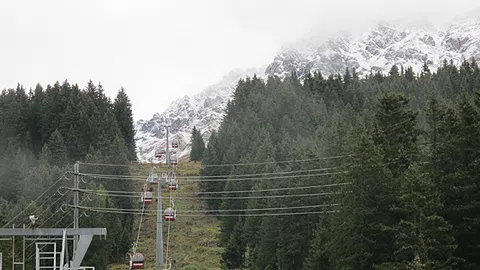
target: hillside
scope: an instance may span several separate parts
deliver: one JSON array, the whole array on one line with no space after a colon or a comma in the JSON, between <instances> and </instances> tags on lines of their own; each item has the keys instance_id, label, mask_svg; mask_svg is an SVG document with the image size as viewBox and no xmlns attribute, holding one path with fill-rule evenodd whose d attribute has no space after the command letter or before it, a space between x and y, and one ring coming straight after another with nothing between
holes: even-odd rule
<instances>
[{"instance_id":1,"label":"hillside","mask_svg":"<svg viewBox=\"0 0 480 270\"><path fill-rule=\"evenodd\" d=\"M447 60L434 73L426 66L417 77L412 68L391 67L387 76L379 73L363 78L347 72L342 76L330 76L326 79L317 72L300 78L294 74L283 79L270 77L266 80L253 78L240 81L218 132L210 140L203 158L201 174L207 179L229 175L228 181L201 181L201 192L226 194L216 201L206 200L209 208L246 213L222 217L219 241L224 250L221 257L227 269L444 269L478 269L480 265L480 221L480 195L478 170L480 162L480 68L475 60L465 61L458 67ZM246 174L257 178L242 179Z\"/></svg>"},{"instance_id":2,"label":"hillside","mask_svg":"<svg viewBox=\"0 0 480 270\"><path fill-rule=\"evenodd\" d=\"M223 249L218 246L219 220L214 217L190 216L182 216L182 210L198 210L203 209L203 203L199 200L175 200L175 205L178 215L176 221L171 223L170 231L169 252L171 261L175 262L171 269L220 269L220 255ZM146 265L145 269L155 269L155 252L156 230L157 221L155 216L149 216L145 215L143 221L137 253L138 252L143 253L146 259ZM181 163L178 168L178 177L199 175L200 163ZM190 196L181 193L198 192L198 184L194 182L186 183L179 182L180 187L175 196ZM150 166L140 166L133 174L146 178L151 170ZM164 254L166 251L166 240L168 228L168 223L163 221L164 243ZM134 241L136 238L136 234L139 223L139 215L136 214L134 224ZM112 265L108 269L128 269L128 265ZM165 185L163 185L162 196L165 198L169 195ZM156 201L145 209L156 210ZM139 182L136 188L141 189L143 183ZM164 199L163 206L168 205L168 199ZM159 173L163 170L159 167L155 172ZM154 185L154 195L158 191Z\"/></svg>"}]
</instances>

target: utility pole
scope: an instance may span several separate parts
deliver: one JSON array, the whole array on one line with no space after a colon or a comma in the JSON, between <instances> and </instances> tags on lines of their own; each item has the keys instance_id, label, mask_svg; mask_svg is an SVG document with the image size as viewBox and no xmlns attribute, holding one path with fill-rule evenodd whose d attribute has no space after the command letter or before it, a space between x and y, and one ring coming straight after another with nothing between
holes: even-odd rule
<instances>
[{"instance_id":1,"label":"utility pole","mask_svg":"<svg viewBox=\"0 0 480 270\"><path fill-rule=\"evenodd\" d=\"M166 164L168 168L170 165L170 160L169 143L169 130L170 126L166 126Z\"/></svg>"},{"instance_id":2,"label":"utility pole","mask_svg":"<svg viewBox=\"0 0 480 270\"><path fill-rule=\"evenodd\" d=\"M79 186L79 162L77 161L74 165L74 188L73 186L74 194L74 220L73 228L78 230L79 226L78 208L79 206L79 196L78 192ZM73 255L77 249L78 240L78 236L74 236Z\"/></svg>"},{"instance_id":3,"label":"utility pole","mask_svg":"<svg viewBox=\"0 0 480 270\"><path fill-rule=\"evenodd\" d=\"M23 236L23 249L22 247L23 251L22 264L22 270L25 270L25 243L26 245L25 240L25 236ZM25 224L23 224L23 229L25 229Z\"/></svg>"},{"instance_id":4,"label":"utility pole","mask_svg":"<svg viewBox=\"0 0 480 270\"><path fill-rule=\"evenodd\" d=\"M14 270L15 266L15 236L12 236L12 270ZM12 228L15 229L15 224L14 225L13 223Z\"/></svg>"},{"instance_id":5,"label":"utility pole","mask_svg":"<svg viewBox=\"0 0 480 270\"><path fill-rule=\"evenodd\" d=\"M159 268L163 266L163 235L162 218L163 220L162 213L163 213L162 209L161 182L159 182L157 186L157 224L156 247L156 267ZM168 167L170 162L169 143L169 126L165 126L166 130L166 163ZM169 176L170 177L167 169L167 180Z\"/></svg>"}]
</instances>

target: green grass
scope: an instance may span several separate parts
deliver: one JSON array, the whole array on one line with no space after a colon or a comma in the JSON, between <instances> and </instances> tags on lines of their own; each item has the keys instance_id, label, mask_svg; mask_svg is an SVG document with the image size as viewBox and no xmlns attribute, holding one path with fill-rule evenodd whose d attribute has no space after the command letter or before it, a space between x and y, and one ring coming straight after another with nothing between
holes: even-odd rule
<instances>
[{"instance_id":1,"label":"green grass","mask_svg":"<svg viewBox=\"0 0 480 270\"><path fill-rule=\"evenodd\" d=\"M199 199L193 200L178 200L174 200L178 215L176 221L170 223L169 256L172 265L172 269L198 270L205 269L220 269L220 256L223 249L218 246L219 226L219 222L215 217L198 216L194 217L182 216L182 210L203 209L203 204ZM144 216L137 252L145 254L146 264L145 269L155 269L155 252L156 232L157 218L153 216ZM177 176L199 175L200 163L180 163L177 172ZM192 182L186 183L179 180L179 190L172 195L177 196L186 197L190 194L180 194L183 192L193 192L198 191L198 182ZM136 175L147 176L152 167L148 166L138 166L134 171ZM162 196L163 209L167 208L169 194L164 183L163 183ZM168 222L163 221L164 248L164 256L166 252L167 233ZM136 238L140 215L135 216L135 230L133 233L133 242ZM111 265L108 269L114 270L119 269L128 269L128 265ZM156 201L146 208L150 210L156 210L157 206ZM137 190L141 189L143 182L137 183ZM155 171L160 174L163 170L160 168ZM155 195L157 187L153 186ZM141 207L140 202L136 206Z\"/></svg>"}]
</instances>

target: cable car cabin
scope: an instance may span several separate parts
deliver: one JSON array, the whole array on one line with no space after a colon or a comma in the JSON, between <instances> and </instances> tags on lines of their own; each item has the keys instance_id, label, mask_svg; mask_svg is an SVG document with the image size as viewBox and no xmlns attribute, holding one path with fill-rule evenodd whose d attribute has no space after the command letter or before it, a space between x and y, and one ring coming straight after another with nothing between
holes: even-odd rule
<instances>
[{"instance_id":1,"label":"cable car cabin","mask_svg":"<svg viewBox=\"0 0 480 270\"><path fill-rule=\"evenodd\" d=\"M170 179L167 183L168 190L177 190L178 188L178 183L177 183L175 178L171 178L173 179Z\"/></svg>"},{"instance_id":2,"label":"cable car cabin","mask_svg":"<svg viewBox=\"0 0 480 270\"><path fill-rule=\"evenodd\" d=\"M163 150L159 150L155 151L155 156L156 158L160 158L167 153L166 152L166 151L162 149Z\"/></svg>"},{"instance_id":3,"label":"cable car cabin","mask_svg":"<svg viewBox=\"0 0 480 270\"><path fill-rule=\"evenodd\" d=\"M172 148L178 148L179 146L178 141L173 141L172 144Z\"/></svg>"},{"instance_id":4,"label":"cable car cabin","mask_svg":"<svg viewBox=\"0 0 480 270\"><path fill-rule=\"evenodd\" d=\"M158 176L156 175L152 175L152 174L148 176L148 183L152 185L157 185L158 183Z\"/></svg>"},{"instance_id":5,"label":"cable car cabin","mask_svg":"<svg viewBox=\"0 0 480 270\"><path fill-rule=\"evenodd\" d=\"M170 159L170 164L173 165L177 165L178 163L177 157L176 156L172 156Z\"/></svg>"},{"instance_id":6,"label":"cable car cabin","mask_svg":"<svg viewBox=\"0 0 480 270\"><path fill-rule=\"evenodd\" d=\"M152 192L144 192L143 195L143 201L145 204L149 204L153 202L153 196Z\"/></svg>"},{"instance_id":7,"label":"cable car cabin","mask_svg":"<svg viewBox=\"0 0 480 270\"><path fill-rule=\"evenodd\" d=\"M136 253L132 256L131 261L131 269L143 269L144 267L144 255L140 253Z\"/></svg>"},{"instance_id":8,"label":"cable car cabin","mask_svg":"<svg viewBox=\"0 0 480 270\"><path fill-rule=\"evenodd\" d=\"M175 221L176 217L176 210L175 210L171 208L167 208L166 210L165 208L164 215L164 220L167 221Z\"/></svg>"},{"instance_id":9,"label":"cable car cabin","mask_svg":"<svg viewBox=\"0 0 480 270\"><path fill-rule=\"evenodd\" d=\"M168 190L172 190L173 191L178 189L178 184L169 184L168 186Z\"/></svg>"}]
</instances>

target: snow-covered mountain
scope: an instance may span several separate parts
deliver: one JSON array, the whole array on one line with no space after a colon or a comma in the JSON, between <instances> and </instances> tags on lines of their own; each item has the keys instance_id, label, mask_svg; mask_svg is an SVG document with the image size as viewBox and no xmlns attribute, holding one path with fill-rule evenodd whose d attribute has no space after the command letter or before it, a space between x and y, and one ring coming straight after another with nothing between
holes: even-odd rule
<instances>
[{"instance_id":1,"label":"snow-covered mountain","mask_svg":"<svg viewBox=\"0 0 480 270\"><path fill-rule=\"evenodd\" d=\"M358 74L363 75L378 71L386 73L394 65L407 67L411 66L417 72L421 71L423 64L427 62L431 70L435 70L442 64L444 59L451 60L458 64L465 59L475 58L480 59L480 16L473 16L454 21L447 29L438 29L429 25L410 27L402 27L385 24L378 25L375 29L360 34L337 37L333 37L318 43L315 38L307 38L282 49L276 56L273 63L266 68L266 75L274 75L285 76L295 70L300 77L309 72L320 70L324 76L340 73L344 73L347 67L351 70L355 69Z\"/></svg>"},{"instance_id":2,"label":"snow-covered mountain","mask_svg":"<svg viewBox=\"0 0 480 270\"><path fill-rule=\"evenodd\" d=\"M186 96L171 103L169 107L161 114L157 113L149 120L140 120L135 123L136 135L137 155L140 161L151 161L157 148L165 148L166 142L166 131L163 126L167 124L171 126L169 138L178 140L179 146L179 157L184 156L190 152L190 137L194 126L202 132L203 137L207 140L213 130L218 129L223 116L226 105L239 79L248 76L253 76L254 74L263 75L266 68L252 69L235 69L226 74L219 83L210 86L201 92L193 96Z\"/></svg>"},{"instance_id":3,"label":"snow-covered mountain","mask_svg":"<svg viewBox=\"0 0 480 270\"><path fill-rule=\"evenodd\" d=\"M234 88L239 79L248 75L266 76L275 75L282 77L294 71L301 77L308 72L321 71L324 76L345 72L346 68L355 69L358 74L362 75L378 71L387 73L394 64L405 67L412 66L415 72L420 72L425 60L429 65L431 70L435 70L442 64L443 59L452 60L458 64L465 59L475 58L480 61L480 13L476 12L454 22L444 29L438 29L429 25L403 27L384 24L380 24L375 28L360 34L339 36L321 40L313 37L307 37L300 41L285 47L276 55L273 62L265 68L244 70L238 69L232 70L218 83L191 97L187 96L175 101L161 114L155 114L151 120L141 120L136 123L136 133L137 153L140 160L145 161L151 160L157 147L164 146L165 129L160 126L170 121L172 135L179 140L181 157L190 151L190 134L194 126L201 130L207 140L212 130L218 129L228 100L231 96Z\"/></svg>"}]
</instances>

